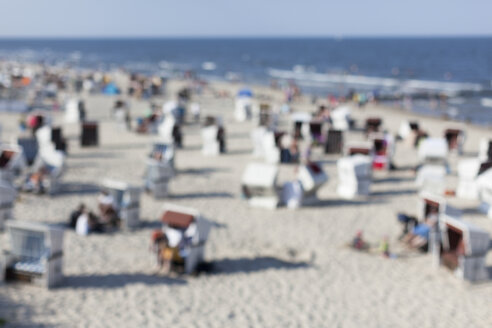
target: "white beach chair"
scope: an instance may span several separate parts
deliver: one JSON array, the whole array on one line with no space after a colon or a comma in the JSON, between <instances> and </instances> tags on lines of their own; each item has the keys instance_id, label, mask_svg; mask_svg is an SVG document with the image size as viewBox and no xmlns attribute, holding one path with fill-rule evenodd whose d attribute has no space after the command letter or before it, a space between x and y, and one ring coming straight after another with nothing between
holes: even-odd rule
<instances>
[{"instance_id":1,"label":"white beach chair","mask_svg":"<svg viewBox=\"0 0 492 328\"><path fill-rule=\"evenodd\" d=\"M256 157L263 157L265 156L264 143L263 144L264 135L267 133L267 129L264 127L256 127L258 128L254 128L251 132L251 138L253 145L253 156Z\"/></svg>"},{"instance_id":2,"label":"white beach chair","mask_svg":"<svg viewBox=\"0 0 492 328\"><path fill-rule=\"evenodd\" d=\"M17 278L23 280L27 280L36 284L49 288L55 287L61 283L63 279L63 237L64 231L60 228L46 224L13 220L9 220L6 224L9 233L11 245L10 252L6 254L4 263L8 273L7 277Z\"/></svg>"},{"instance_id":3,"label":"white beach chair","mask_svg":"<svg viewBox=\"0 0 492 328\"><path fill-rule=\"evenodd\" d=\"M15 188L9 183L2 180L0 180L0 230L3 230L5 222L13 218L13 209L15 200L17 196L17 192Z\"/></svg>"},{"instance_id":4,"label":"white beach chair","mask_svg":"<svg viewBox=\"0 0 492 328\"><path fill-rule=\"evenodd\" d=\"M26 163L24 155L23 148L15 144L0 144L0 180L4 180L13 185L15 177L22 173L26 167Z\"/></svg>"},{"instance_id":5,"label":"white beach chair","mask_svg":"<svg viewBox=\"0 0 492 328\"><path fill-rule=\"evenodd\" d=\"M418 122L412 122L405 120L401 122L398 132L398 137L399 137L403 140L405 144L411 147L415 146L415 144L419 128L419 126Z\"/></svg>"},{"instance_id":6,"label":"white beach chair","mask_svg":"<svg viewBox=\"0 0 492 328\"><path fill-rule=\"evenodd\" d=\"M478 196L480 203L479 210L485 214L492 219L492 169L489 169L482 174L478 176L477 181L478 192Z\"/></svg>"},{"instance_id":7,"label":"white beach chair","mask_svg":"<svg viewBox=\"0 0 492 328\"><path fill-rule=\"evenodd\" d=\"M461 198L468 199L478 199L478 186L476 181L481 165L481 161L476 158L472 158L468 159L464 159L458 162L457 170L458 176L458 183L456 191L456 196Z\"/></svg>"},{"instance_id":8,"label":"white beach chair","mask_svg":"<svg viewBox=\"0 0 492 328\"><path fill-rule=\"evenodd\" d=\"M459 154L462 154L463 150L463 146L465 142L466 138L465 130L457 127L453 128L445 129L444 136L448 144L448 148L450 152L455 152Z\"/></svg>"},{"instance_id":9,"label":"white beach chair","mask_svg":"<svg viewBox=\"0 0 492 328\"><path fill-rule=\"evenodd\" d=\"M371 158L371 161L374 154L374 146L373 142L369 141L350 141L352 142L347 142L344 147L344 155L347 156L357 155L358 154L367 156Z\"/></svg>"},{"instance_id":10,"label":"white beach chair","mask_svg":"<svg viewBox=\"0 0 492 328\"><path fill-rule=\"evenodd\" d=\"M202 149L202 153L207 156L216 156L220 154L220 146L219 142L217 138L219 129L217 125L213 125L202 128L201 135L202 133L202 140L203 144Z\"/></svg>"},{"instance_id":11,"label":"white beach chair","mask_svg":"<svg viewBox=\"0 0 492 328\"><path fill-rule=\"evenodd\" d=\"M340 158L337 162L338 177L339 179L337 189L337 194L343 198L352 199L358 196L368 196L370 192L370 188L372 176L372 161L369 156L357 154L356 155Z\"/></svg>"},{"instance_id":12,"label":"white beach chair","mask_svg":"<svg viewBox=\"0 0 492 328\"><path fill-rule=\"evenodd\" d=\"M246 97L242 96L236 98L235 105L234 117L237 122L243 122L251 118L253 109L253 101L251 97Z\"/></svg>"},{"instance_id":13,"label":"white beach chair","mask_svg":"<svg viewBox=\"0 0 492 328\"><path fill-rule=\"evenodd\" d=\"M445 214L440 216L439 221L441 247L435 247L433 254L434 261L451 269L456 276L461 279L473 282L480 281L488 279L488 273L486 267L485 259L489 248L490 238L487 232L465 221L460 220L454 216Z\"/></svg>"},{"instance_id":14,"label":"white beach chair","mask_svg":"<svg viewBox=\"0 0 492 328\"><path fill-rule=\"evenodd\" d=\"M417 172L416 179L416 184L420 191L424 191L436 194L437 195L444 195L446 188L446 180L445 182L446 174L446 169L443 165L426 164L419 168Z\"/></svg>"},{"instance_id":15,"label":"white beach chair","mask_svg":"<svg viewBox=\"0 0 492 328\"><path fill-rule=\"evenodd\" d=\"M46 146L39 150L39 155L36 160L33 166L34 170L38 170L43 167L47 170L48 174L44 178L43 185L45 185L51 195L59 191L60 185L60 181L65 169L65 154L62 152L54 149L54 146Z\"/></svg>"},{"instance_id":16,"label":"white beach chair","mask_svg":"<svg viewBox=\"0 0 492 328\"><path fill-rule=\"evenodd\" d=\"M350 123L351 111L350 107L343 105L345 106L340 106L335 109L330 113L330 117L332 122L332 128L336 130L344 131L348 131L350 128Z\"/></svg>"},{"instance_id":17,"label":"white beach chair","mask_svg":"<svg viewBox=\"0 0 492 328\"><path fill-rule=\"evenodd\" d=\"M418 155L419 159L422 164L427 163L437 163L447 165L448 147L447 142L445 138L428 138L421 141L419 145L418 151Z\"/></svg>"},{"instance_id":18,"label":"white beach chair","mask_svg":"<svg viewBox=\"0 0 492 328\"><path fill-rule=\"evenodd\" d=\"M388 133L374 133L369 135L370 140L373 142L373 150L374 154L373 159L373 170L383 170L388 171L391 165L394 152L394 139L392 135Z\"/></svg>"},{"instance_id":19,"label":"white beach chair","mask_svg":"<svg viewBox=\"0 0 492 328\"><path fill-rule=\"evenodd\" d=\"M280 162L280 149L277 147L274 132L270 131L268 131L263 134L263 141L262 139L263 144L262 148L263 148L265 159L266 162L272 164L276 164Z\"/></svg>"},{"instance_id":20,"label":"white beach chair","mask_svg":"<svg viewBox=\"0 0 492 328\"><path fill-rule=\"evenodd\" d=\"M169 193L169 184L171 180L174 175L174 171L170 164L165 162L160 161L152 158L148 158L146 163L145 184L146 189L152 192L154 196L154 198L158 199L167 197Z\"/></svg>"},{"instance_id":21,"label":"white beach chair","mask_svg":"<svg viewBox=\"0 0 492 328\"><path fill-rule=\"evenodd\" d=\"M492 138L483 138L480 140L479 151L479 156L478 156L481 162L492 161Z\"/></svg>"},{"instance_id":22,"label":"white beach chair","mask_svg":"<svg viewBox=\"0 0 492 328\"><path fill-rule=\"evenodd\" d=\"M445 190L445 177L449 170L447 161L448 149L448 145L446 139L442 138L428 138L421 141L418 150L418 155L421 166L417 171L416 180L416 185L422 190L426 190L438 194L443 194Z\"/></svg>"},{"instance_id":23,"label":"white beach chair","mask_svg":"<svg viewBox=\"0 0 492 328\"><path fill-rule=\"evenodd\" d=\"M276 165L260 163L250 163L244 172L242 178L242 193L252 207L261 207L273 209L277 207L279 201L276 182L277 182L278 168Z\"/></svg>"},{"instance_id":24,"label":"white beach chair","mask_svg":"<svg viewBox=\"0 0 492 328\"><path fill-rule=\"evenodd\" d=\"M321 165L314 163L310 163L306 165L300 165L298 173L298 179L301 183L303 192L302 204L314 204L319 201L317 197L317 193L320 188L328 181L328 177L321 166Z\"/></svg>"},{"instance_id":25,"label":"white beach chair","mask_svg":"<svg viewBox=\"0 0 492 328\"><path fill-rule=\"evenodd\" d=\"M167 238L170 247L179 247L179 253L184 261L184 272L188 274L193 273L199 264L204 261L205 246L212 226L211 222L206 219L195 209L169 204L165 204L163 208L163 213L161 219L164 225L163 231Z\"/></svg>"},{"instance_id":26,"label":"white beach chair","mask_svg":"<svg viewBox=\"0 0 492 328\"><path fill-rule=\"evenodd\" d=\"M178 146L178 142L175 137L175 133L176 121L175 117L172 115L166 115L161 123L159 124L158 129L158 134L162 143L170 144Z\"/></svg>"},{"instance_id":27,"label":"white beach chair","mask_svg":"<svg viewBox=\"0 0 492 328\"><path fill-rule=\"evenodd\" d=\"M102 184L102 189L106 190L112 197L114 201L114 206L119 218L121 219L123 228L129 230L137 228L140 224L140 199L141 189L120 181L105 179Z\"/></svg>"},{"instance_id":28,"label":"white beach chair","mask_svg":"<svg viewBox=\"0 0 492 328\"><path fill-rule=\"evenodd\" d=\"M81 121L79 108L80 104L80 100L77 98L73 98L68 100L65 106L65 114L64 119L65 123L80 123Z\"/></svg>"}]
</instances>

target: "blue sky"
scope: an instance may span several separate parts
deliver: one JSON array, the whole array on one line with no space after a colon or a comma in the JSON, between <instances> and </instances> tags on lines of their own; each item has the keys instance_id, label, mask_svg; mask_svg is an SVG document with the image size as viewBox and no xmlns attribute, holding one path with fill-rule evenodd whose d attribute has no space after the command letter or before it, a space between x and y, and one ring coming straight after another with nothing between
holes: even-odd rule
<instances>
[{"instance_id":1,"label":"blue sky","mask_svg":"<svg viewBox=\"0 0 492 328\"><path fill-rule=\"evenodd\" d=\"M251 0L247 1L219 0L139 0L0 0L0 37L130 37L145 36L149 37L214 36L402 36L463 35L492 35L492 0L346 0L342 1L318 0L293 1L289 0Z\"/></svg>"}]
</instances>

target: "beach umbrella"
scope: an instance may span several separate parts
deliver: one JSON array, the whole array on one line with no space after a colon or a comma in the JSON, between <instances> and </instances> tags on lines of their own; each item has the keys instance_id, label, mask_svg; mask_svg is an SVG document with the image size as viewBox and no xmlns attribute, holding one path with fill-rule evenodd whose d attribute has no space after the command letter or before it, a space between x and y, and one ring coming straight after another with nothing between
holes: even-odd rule
<instances>
[{"instance_id":1,"label":"beach umbrella","mask_svg":"<svg viewBox=\"0 0 492 328\"><path fill-rule=\"evenodd\" d=\"M239 91L237 95L239 97L253 97L253 91L252 93L251 89L248 88L244 88L240 90Z\"/></svg>"},{"instance_id":2,"label":"beach umbrella","mask_svg":"<svg viewBox=\"0 0 492 328\"><path fill-rule=\"evenodd\" d=\"M103 93L109 95L115 95L120 93L120 92L118 88L115 84L111 82L106 85L103 90Z\"/></svg>"}]
</instances>

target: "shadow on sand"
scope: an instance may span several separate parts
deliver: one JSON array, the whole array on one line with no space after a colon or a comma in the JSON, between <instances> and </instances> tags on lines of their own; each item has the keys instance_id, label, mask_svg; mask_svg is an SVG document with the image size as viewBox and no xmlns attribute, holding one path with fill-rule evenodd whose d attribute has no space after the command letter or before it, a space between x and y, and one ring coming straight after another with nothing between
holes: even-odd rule
<instances>
[{"instance_id":1,"label":"shadow on sand","mask_svg":"<svg viewBox=\"0 0 492 328\"><path fill-rule=\"evenodd\" d=\"M395 196L408 195L415 194L417 193L417 189L404 189L402 190L393 190L381 191L371 192L371 196L379 197L384 196L382 197Z\"/></svg>"},{"instance_id":2,"label":"shadow on sand","mask_svg":"<svg viewBox=\"0 0 492 328\"><path fill-rule=\"evenodd\" d=\"M100 186L93 184L87 183L67 182L66 182L61 184L60 188L54 195L55 197L66 196L77 194L79 195L90 194L94 194L99 192L100 190Z\"/></svg>"},{"instance_id":3,"label":"shadow on sand","mask_svg":"<svg viewBox=\"0 0 492 328\"><path fill-rule=\"evenodd\" d=\"M170 195L169 199L184 199L189 198L193 199L200 198L234 198L234 195L230 193L226 192L210 192L206 193L196 193L178 194L174 194Z\"/></svg>"},{"instance_id":4,"label":"shadow on sand","mask_svg":"<svg viewBox=\"0 0 492 328\"><path fill-rule=\"evenodd\" d=\"M117 153L99 152L80 152L82 153L72 154L69 153L68 157L71 159L85 159L83 160L92 159L107 159L118 158L122 157L121 155Z\"/></svg>"},{"instance_id":5,"label":"shadow on sand","mask_svg":"<svg viewBox=\"0 0 492 328\"><path fill-rule=\"evenodd\" d=\"M224 155L247 155L252 154L252 149L234 149L236 150L231 150L227 151Z\"/></svg>"},{"instance_id":6,"label":"shadow on sand","mask_svg":"<svg viewBox=\"0 0 492 328\"><path fill-rule=\"evenodd\" d=\"M395 183L406 182L415 181L415 178L409 177L387 177L379 179L375 179L374 178L373 183Z\"/></svg>"},{"instance_id":7,"label":"shadow on sand","mask_svg":"<svg viewBox=\"0 0 492 328\"><path fill-rule=\"evenodd\" d=\"M315 203L303 205L302 207L313 208L322 207L326 207L349 206L355 206L373 204L382 204L387 202L383 200L374 199L360 200L353 199L355 200L335 199L322 199Z\"/></svg>"},{"instance_id":8,"label":"shadow on sand","mask_svg":"<svg viewBox=\"0 0 492 328\"><path fill-rule=\"evenodd\" d=\"M203 168L194 168L182 169L178 171L178 174L200 175L205 175L214 173L219 172L227 172L231 170L223 168L218 168L207 167Z\"/></svg>"},{"instance_id":9,"label":"shadow on sand","mask_svg":"<svg viewBox=\"0 0 492 328\"><path fill-rule=\"evenodd\" d=\"M200 272L208 274L226 274L249 273L258 272L272 269L279 270L289 270L306 268L311 267L311 264L307 262L291 262L268 256L259 256L261 257L249 258L227 259L219 260L202 264L199 270Z\"/></svg>"},{"instance_id":10,"label":"shadow on sand","mask_svg":"<svg viewBox=\"0 0 492 328\"><path fill-rule=\"evenodd\" d=\"M120 288L128 285L141 283L147 285L182 285L186 284L186 280L178 278L173 278L165 276L153 275L138 273L133 274L127 273L120 274L94 275L65 276L64 284L59 288L101 288L105 289L112 288Z\"/></svg>"}]
</instances>

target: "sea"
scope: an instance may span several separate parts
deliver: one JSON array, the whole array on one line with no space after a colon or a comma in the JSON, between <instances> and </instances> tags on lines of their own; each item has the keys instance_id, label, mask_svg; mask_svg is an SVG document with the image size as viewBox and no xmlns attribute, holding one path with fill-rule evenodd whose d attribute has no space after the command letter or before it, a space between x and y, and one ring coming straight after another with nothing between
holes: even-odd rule
<instances>
[{"instance_id":1,"label":"sea","mask_svg":"<svg viewBox=\"0 0 492 328\"><path fill-rule=\"evenodd\" d=\"M66 64L76 67L109 70L121 67L133 72L170 76L192 71L202 78L213 80L230 80L245 84L270 84L274 79L282 84L292 80L305 91L322 98L330 94L343 95L351 90L382 95L390 102L395 102L392 96L398 96L405 108L426 115L443 117L492 126L492 37L360 38L336 38L131 38L105 39L0 39L0 59L13 59L29 62L42 62L55 65Z\"/></svg>"}]
</instances>

